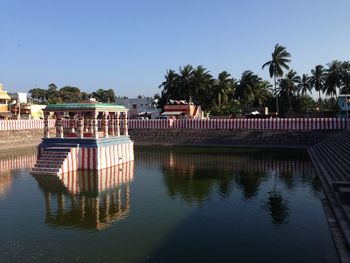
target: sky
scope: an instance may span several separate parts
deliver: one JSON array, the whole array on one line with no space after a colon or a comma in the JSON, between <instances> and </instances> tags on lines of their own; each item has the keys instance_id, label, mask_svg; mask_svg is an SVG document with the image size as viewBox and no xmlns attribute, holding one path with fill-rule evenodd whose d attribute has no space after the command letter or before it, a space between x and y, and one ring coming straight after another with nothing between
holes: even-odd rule
<instances>
[{"instance_id":1,"label":"sky","mask_svg":"<svg viewBox=\"0 0 350 263\"><path fill-rule=\"evenodd\" d=\"M324 65L333 60L350 60L350 0L142 0L115 1L97 0L0 0L0 81L8 92L26 92L33 88L47 88L48 84L55 83L59 88L67 85L79 87L83 91L90 92L100 89L113 89L118 96L136 97L138 95L152 96L161 90L157 87L163 82L167 69L177 69L188 64L205 66L213 76L224 70L228 71L234 78L239 79L243 71L251 70L269 81L268 69L262 70L261 66L271 58L271 53L276 43L285 46L292 57L290 67L300 74L307 73L318 64Z\"/></svg>"}]
</instances>

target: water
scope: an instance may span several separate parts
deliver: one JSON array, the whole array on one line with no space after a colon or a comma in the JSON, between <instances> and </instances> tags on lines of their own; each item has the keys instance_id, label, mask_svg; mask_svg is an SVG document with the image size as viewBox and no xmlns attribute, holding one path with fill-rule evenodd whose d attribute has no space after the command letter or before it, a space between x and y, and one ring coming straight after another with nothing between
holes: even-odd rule
<instances>
[{"instance_id":1,"label":"water","mask_svg":"<svg viewBox=\"0 0 350 263\"><path fill-rule=\"evenodd\" d=\"M34 177L29 174L30 168L35 162L34 148L24 152L7 153L0 156L0 262L234 262L338 262L337 256L320 200L323 196L321 187L306 153L302 152L238 150L196 148L135 148L135 162L96 174L86 173L71 173L60 178L48 177Z\"/></svg>"}]
</instances>

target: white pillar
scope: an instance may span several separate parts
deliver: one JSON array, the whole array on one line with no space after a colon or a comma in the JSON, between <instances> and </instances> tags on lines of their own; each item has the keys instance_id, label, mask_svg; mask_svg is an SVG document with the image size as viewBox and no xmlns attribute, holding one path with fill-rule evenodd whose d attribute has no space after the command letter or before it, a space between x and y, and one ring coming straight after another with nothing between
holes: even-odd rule
<instances>
[{"instance_id":1,"label":"white pillar","mask_svg":"<svg viewBox=\"0 0 350 263\"><path fill-rule=\"evenodd\" d=\"M116 136L120 136L120 113L118 112L116 112L115 119L115 134Z\"/></svg>"},{"instance_id":2,"label":"white pillar","mask_svg":"<svg viewBox=\"0 0 350 263\"><path fill-rule=\"evenodd\" d=\"M49 129L48 120L49 112L44 112L44 138L48 138L50 137L49 133Z\"/></svg>"},{"instance_id":3,"label":"white pillar","mask_svg":"<svg viewBox=\"0 0 350 263\"><path fill-rule=\"evenodd\" d=\"M56 112L56 124L55 122L56 130L56 137L58 138L62 138L64 137L63 134L62 117L62 113L60 112Z\"/></svg>"},{"instance_id":4,"label":"white pillar","mask_svg":"<svg viewBox=\"0 0 350 263\"><path fill-rule=\"evenodd\" d=\"M93 138L96 139L98 138L98 119L97 121L98 116L98 112L97 111L93 113L93 118L92 122L93 128Z\"/></svg>"},{"instance_id":5,"label":"white pillar","mask_svg":"<svg viewBox=\"0 0 350 263\"><path fill-rule=\"evenodd\" d=\"M108 112L104 112L103 117L102 127L105 139L106 138L110 137L109 136L108 131Z\"/></svg>"},{"instance_id":6,"label":"white pillar","mask_svg":"<svg viewBox=\"0 0 350 263\"><path fill-rule=\"evenodd\" d=\"M128 123L127 116L127 112L124 112L123 118L124 124L123 122L124 126L124 135L127 136L128 136Z\"/></svg>"}]
</instances>

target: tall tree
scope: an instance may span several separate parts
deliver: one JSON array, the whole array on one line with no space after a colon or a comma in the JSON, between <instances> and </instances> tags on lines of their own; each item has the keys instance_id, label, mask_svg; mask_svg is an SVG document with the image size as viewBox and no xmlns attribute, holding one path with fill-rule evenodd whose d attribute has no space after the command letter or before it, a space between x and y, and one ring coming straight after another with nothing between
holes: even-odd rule
<instances>
[{"instance_id":1,"label":"tall tree","mask_svg":"<svg viewBox=\"0 0 350 263\"><path fill-rule=\"evenodd\" d=\"M219 104L220 107L222 102L226 103L228 99L229 96L234 94L235 85L235 81L227 71L223 71L218 74L218 78L214 82L214 95L217 100L218 106Z\"/></svg>"},{"instance_id":2,"label":"tall tree","mask_svg":"<svg viewBox=\"0 0 350 263\"><path fill-rule=\"evenodd\" d=\"M312 89L312 87L310 81L311 78L306 74L303 74L300 80L300 82L297 87L298 91L298 93L302 94L303 96L307 94L308 92L311 93Z\"/></svg>"},{"instance_id":3,"label":"tall tree","mask_svg":"<svg viewBox=\"0 0 350 263\"><path fill-rule=\"evenodd\" d=\"M326 76L324 88L324 92L328 95L336 98L337 100L338 89L340 89L342 84L341 79L341 69L342 63L337 60L331 61L333 62L327 64L328 68L326 70Z\"/></svg>"},{"instance_id":4,"label":"tall tree","mask_svg":"<svg viewBox=\"0 0 350 263\"><path fill-rule=\"evenodd\" d=\"M163 88L162 92L161 93L161 98L158 105L161 107L165 105L168 101L170 99L179 99L179 94L181 94L178 89L179 89L178 85L179 77L178 75L174 70L170 69L171 70L167 70L167 72L165 76L164 75L165 80L159 86L159 88Z\"/></svg>"},{"instance_id":5,"label":"tall tree","mask_svg":"<svg viewBox=\"0 0 350 263\"><path fill-rule=\"evenodd\" d=\"M80 89L76 87L68 86L64 86L66 87L62 87L59 91L60 97L64 103L76 103L81 101L82 99L82 95Z\"/></svg>"},{"instance_id":6,"label":"tall tree","mask_svg":"<svg viewBox=\"0 0 350 263\"><path fill-rule=\"evenodd\" d=\"M325 77L325 73L324 68L322 65L318 65L313 69L311 71L311 77L310 82L311 84L319 94L319 108L321 108L321 91L322 93L324 89Z\"/></svg>"},{"instance_id":7,"label":"tall tree","mask_svg":"<svg viewBox=\"0 0 350 263\"><path fill-rule=\"evenodd\" d=\"M206 68L200 65L195 68L194 68L192 72L192 76L190 80L191 85L190 83L191 90L190 92L192 99L193 102L198 105L203 105L205 104L206 96L209 93L214 81L212 76Z\"/></svg>"},{"instance_id":8,"label":"tall tree","mask_svg":"<svg viewBox=\"0 0 350 263\"><path fill-rule=\"evenodd\" d=\"M298 76L296 72L294 70L290 70L283 79L280 79L279 84L279 95L283 96L287 95L288 99L289 109L290 114L292 111L291 99L294 94L297 90L297 88L301 81L300 76Z\"/></svg>"},{"instance_id":9,"label":"tall tree","mask_svg":"<svg viewBox=\"0 0 350 263\"><path fill-rule=\"evenodd\" d=\"M349 94L350 92L350 62L348 61L343 61L341 65L341 72L342 86L341 93L344 94Z\"/></svg>"},{"instance_id":10,"label":"tall tree","mask_svg":"<svg viewBox=\"0 0 350 263\"><path fill-rule=\"evenodd\" d=\"M92 93L92 95L97 101L105 103L110 103L114 102L116 97L113 89L107 89L109 90L102 89L98 89L97 91Z\"/></svg>"},{"instance_id":11,"label":"tall tree","mask_svg":"<svg viewBox=\"0 0 350 263\"><path fill-rule=\"evenodd\" d=\"M188 99L189 103L192 99L192 91L193 85L192 81L193 71L193 67L190 65L186 65L186 66L182 68L180 66L179 82L178 84L182 94L188 98L184 98L184 99Z\"/></svg>"},{"instance_id":12,"label":"tall tree","mask_svg":"<svg viewBox=\"0 0 350 263\"><path fill-rule=\"evenodd\" d=\"M235 97L240 101L241 105L248 106L252 106L252 105L256 99L257 90L259 89L259 85L262 81L262 79L251 71L248 70L243 72L236 89Z\"/></svg>"},{"instance_id":13,"label":"tall tree","mask_svg":"<svg viewBox=\"0 0 350 263\"><path fill-rule=\"evenodd\" d=\"M288 53L285 47L281 46L278 44L276 44L274 50L271 55L271 60L265 63L262 67L263 70L265 66L269 66L269 74L272 79L273 76L274 82L274 86L276 99L276 103L277 115L279 112L278 98L277 89L277 78L283 76L283 69L284 69L288 70L289 68L288 63L292 60L288 59L292 56Z\"/></svg>"}]
</instances>

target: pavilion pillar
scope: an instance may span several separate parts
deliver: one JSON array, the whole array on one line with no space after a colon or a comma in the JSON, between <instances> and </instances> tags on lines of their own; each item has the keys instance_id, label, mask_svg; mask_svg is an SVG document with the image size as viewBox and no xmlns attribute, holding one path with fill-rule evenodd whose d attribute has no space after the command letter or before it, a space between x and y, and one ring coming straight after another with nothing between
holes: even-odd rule
<instances>
[{"instance_id":1,"label":"pavilion pillar","mask_svg":"<svg viewBox=\"0 0 350 263\"><path fill-rule=\"evenodd\" d=\"M115 113L111 114L110 115L110 126L109 124L110 135L114 136L115 134Z\"/></svg>"},{"instance_id":2,"label":"pavilion pillar","mask_svg":"<svg viewBox=\"0 0 350 263\"><path fill-rule=\"evenodd\" d=\"M83 138L84 128L84 114L80 113L78 115L78 127L77 125L78 138Z\"/></svg>"},{"instance_id":3,"label":"pavilion pillar","mask_svg":"<svg viewBox=\"0 0 350 263\"><path fill-rule=\"evenodd\" d=\"M123 117L124 134L126 136L128 136L128 125L127 116L127 112L124 112Z\"/></svg>"},{"instance_id":4,"label":"pavilion pillar","mask_svg":"<svg viewBox=\"0 0 350 263\"><path fill-rule=\"evenodd\" d=\"M62 113L61 112L57 112L56 115L56 124L55 122L56 130L56 138L62 138L64 137L63 134L62 117Z\"/></svg>"},{"instance_id":5,"label":"pavilion pillar","mask_svg":"<svg viewBox=\"0 0 350 263\"><path fill-rule=\"evenodd\" d=\"M88 120L88 118L85 113L83 123L84 123L84 127L83 131L86 132L88 131L88 123L89 125Z\"/></svg>"},{"instance_id":6,"label":"pavilion pillar","mask_svg":"<svg viewBox=\"0 0 350 263\"><path fill-rule=\"evenodd\" d=\"M103 133L105 138L106 138L110 137L108 135L108 112L104 112L103 116L102 125Z\"/></svg>"},{"instance_id":7,"label":"pavilion pillar","mask_svg":"<svg viewBox=\"0 0 350 263\"><path fill-rule=\"evenodd\" d=\"M74 115L71 116L70 114L69 125L69 130L71 133L75 133L75 122Z\"/></svg>"},{"instance_id":8,"label":"pavilion pillar","mask_svg":"<svg viewBox=\"0 0 350 263\"><path fill-rule=\"evenodd\" d=\"M88 132L92 134L93 134L93 115L94 117L93 113L94 114L93 112L91 116L91 113L88 120Z\"/></svg>"},{"instance_id":9,"label":"pavilion pillar","mask_svg":"<svg viewBox=\"0 0 350 263\"><path fill-rule=\"evenodd\" d=\"M115 114L115 134L116 136L120 136L120 114L121 113L117 112Z\"/></svg>"},{"instance_id":10,"label":"pavilion pillar","mask_svg":"<svg viewBox=\"0 0 350 263\"><path fill-rule=\"evenodd\" d=\"M49 132L49 126L48 122L49 112L44 112L44 138L48 138L50 137Z\"/></svg>"},{"instance_id":11,"label":"pavilion pillar","mask_svg":"<svg viewBox=\"0 0 350 263\"><path fill-rule=\"evenodd\" d=\"M98 138L98 118L97 120L98 116L98 112L97 111L93 113L93 118L92 122L93 130L93 138L96 139Z\"/></svg>"}]
</instances>

